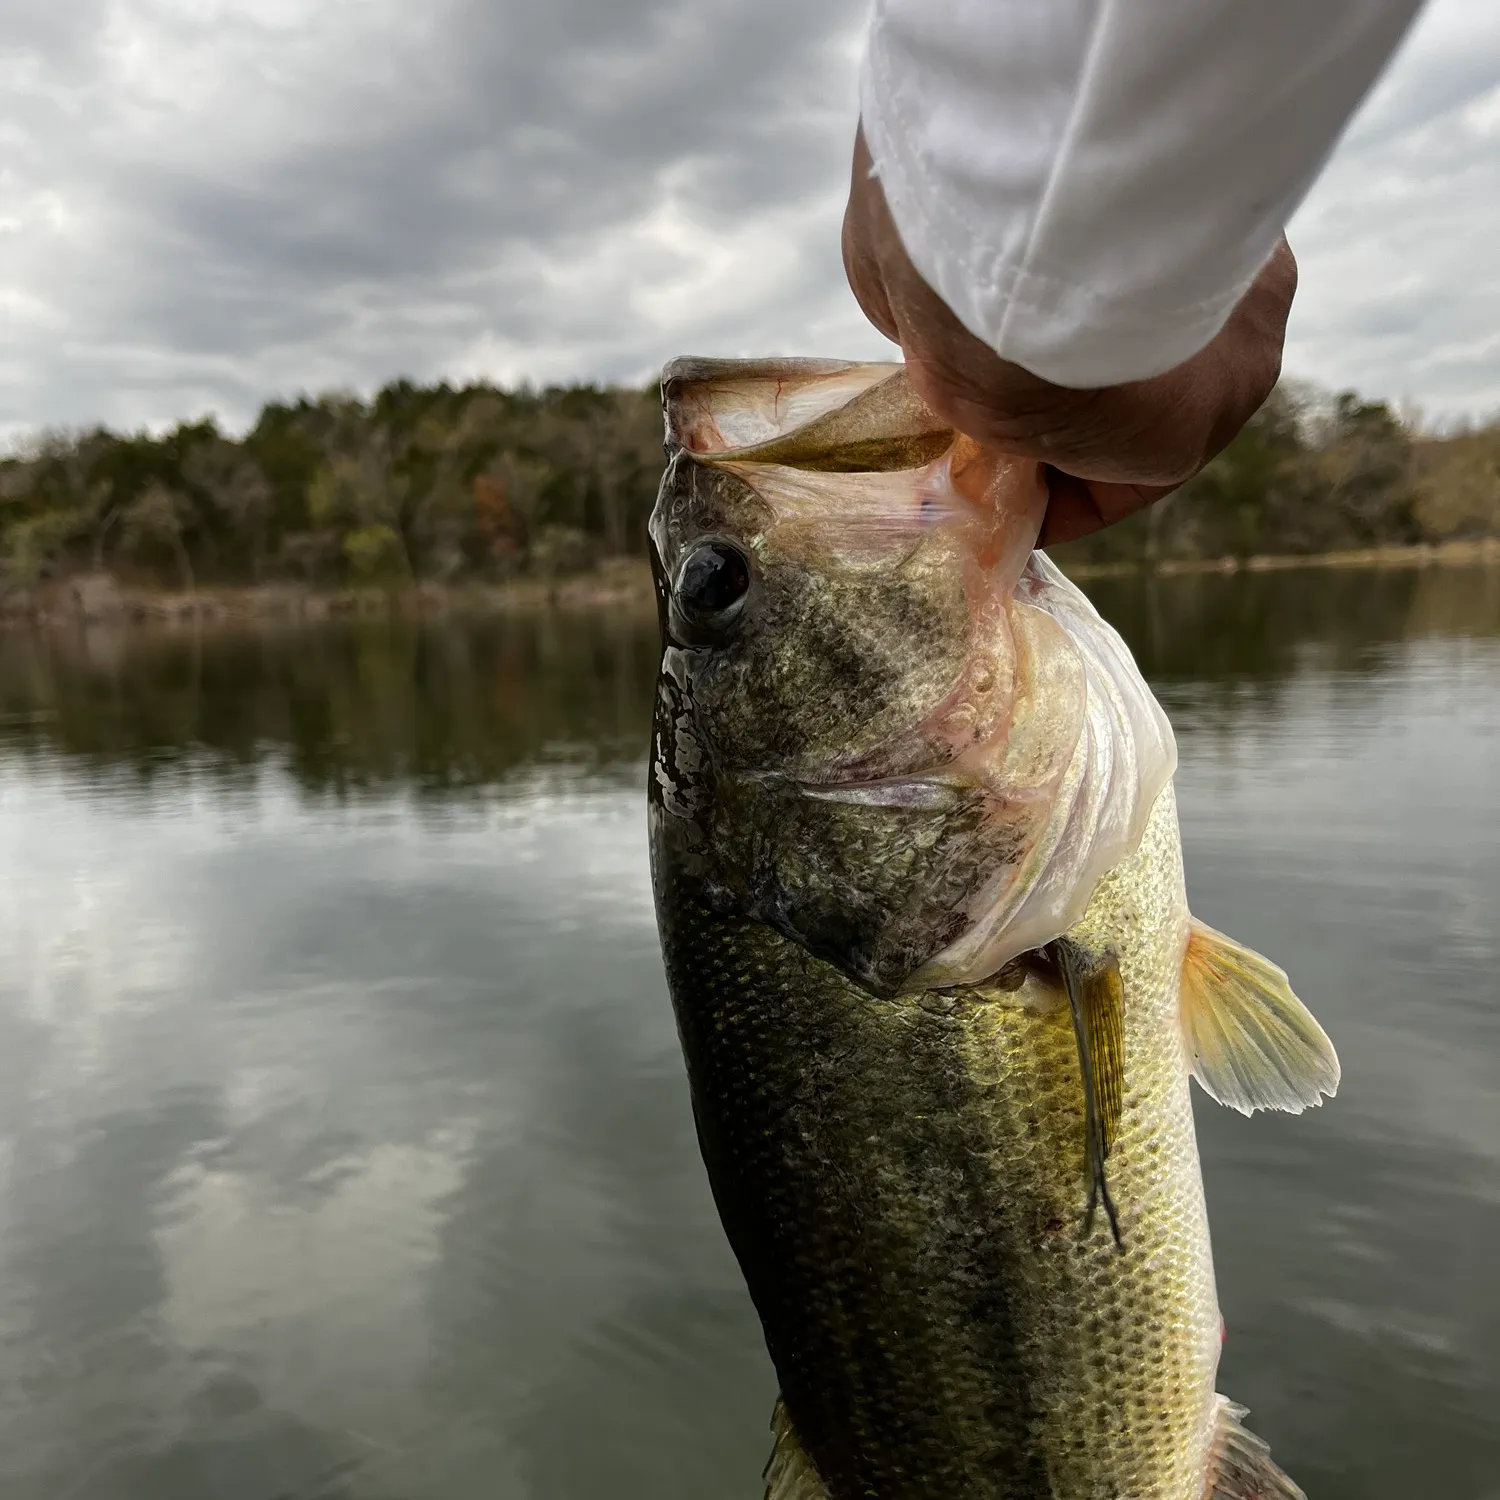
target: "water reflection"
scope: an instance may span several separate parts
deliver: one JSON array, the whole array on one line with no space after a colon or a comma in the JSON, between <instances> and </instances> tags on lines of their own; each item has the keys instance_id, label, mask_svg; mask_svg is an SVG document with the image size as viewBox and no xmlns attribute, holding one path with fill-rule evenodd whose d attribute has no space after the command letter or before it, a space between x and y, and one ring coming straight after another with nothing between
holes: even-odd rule
<instances>
[{"instance_id":1,"label":"water reflection","mask_svg":"<svg viewBox=\"0 0 1500 1500\"><path fill-rule=\"evenodd\" d=\"M649 732L650 690L658 662L655 617L635 610L613 620L558 613L464 623L354 622L251 632L82 630L74 633L0 635L0 743L19 750L56 751L148 778L190 753L224 773L256 765L270 751L279 752L300 785L341 792L394 781L423 792L491 784L517 768L559 761L589 768L639 760Z\"/></svg>"},{"instance_id":2,"label":"water reflection","mask_svg":"<svg viewBox=\"0 0 1500 1500\"><path fill-rule=\"evenodd\" d=\"M1313 568L1258 574L1197 574L1155 579L1141 575L1090 581L1088 591L1103 613L1123 632L1153 685L1178 679L1233 685L1247 679L1282 682L1310 665L1338 672L1378 668L1380 648L1394 643L1433 639L1483 638L1500 635L1500 568L1375 569Z\"/></svg>"},{"instance_id":3,"label":"water reflection","mask_svg":"<svg viewBox=\"0 0 1500 1500\"><path fill-rule=\"evenodd\" d=\"M702 1178L652 929L639 789L656 652L651 620L554 617L420 627L342 625L300 632L0 638L0 1497L17 1500L561 1500L756 1496L773 1382ZM1500 1459L1500 1305L1489 1269L1500 1213L1500 1043L1493 977L1500 962L1500 790L1500 574L1434 572L1111 581L1094 589L1140 653L1179 726L1189 883L1200 914L1283 961L1340 1044L1346 1084L1335 1104L1296 1120L1248 1121L1211 1108L1199 1115L1229 1336L1223 1380L1316 1500L1487 1497Z\"/></svg>"}]
</instances>

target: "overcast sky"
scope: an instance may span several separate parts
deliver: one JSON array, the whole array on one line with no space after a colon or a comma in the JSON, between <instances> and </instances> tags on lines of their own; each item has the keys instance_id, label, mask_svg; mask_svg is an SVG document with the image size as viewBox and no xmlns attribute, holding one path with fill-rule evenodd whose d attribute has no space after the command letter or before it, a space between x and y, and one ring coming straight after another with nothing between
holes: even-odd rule
<instances>
[{"instance_id":1,"label":"overcast sky","mask_svg":"<svg viewBox=\"0 0 1500 1500\"><path fill-rule=\"evenodd\" d=\"M48 424L155 425L213 411L237 427L269 396L340 387L368 391L391 378L642 378L673 353L871 355L890 349L861 319L843 283L838 248L863 0L179 0L5 0L0 35L0 434L15 436ZM1303 277L1286 366L1291 373L1420 404L1436 415L1500 410L1500 31L1495 0L1435 0L1291 229Z\"/></svg>"}]
</instances>

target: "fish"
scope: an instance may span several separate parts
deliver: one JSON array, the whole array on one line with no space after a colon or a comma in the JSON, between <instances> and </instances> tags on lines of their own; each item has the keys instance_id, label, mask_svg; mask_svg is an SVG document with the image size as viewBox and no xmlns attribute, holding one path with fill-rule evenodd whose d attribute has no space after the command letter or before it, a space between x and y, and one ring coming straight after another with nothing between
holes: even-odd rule
<instances>
[{"instance_id":1,"label":"fish","mask_svg":"<svg viewBox=\"0 0 1500 1500\"><path fill-rule=\"evenodd\" d=\"M1035 543L1047 495L1040 465L985 452L927 409L899 364L679 359L663 371L666 466L648 531L663 638L647 795L652 875L663 956L708 1183L759 1318L780 1386L766 1480L769 1500L1285 1500L1303 1495L1215 1386L1222 1332L1188 1080L1232 1109L1301 1111L1337 1091L1340 1065L1330 1041L1274 963L1193 918L1185 895L1171 726L1121 639Z\"/></svg>"}]
</instances>

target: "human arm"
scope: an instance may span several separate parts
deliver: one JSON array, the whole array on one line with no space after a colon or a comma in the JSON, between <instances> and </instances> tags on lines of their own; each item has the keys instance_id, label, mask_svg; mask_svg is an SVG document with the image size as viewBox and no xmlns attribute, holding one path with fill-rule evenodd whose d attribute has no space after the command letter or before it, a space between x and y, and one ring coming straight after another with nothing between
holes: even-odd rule
<instances>
[{"instance_id":1,"label":"human arm","mask_svg":"<svg viewBox=\"0 0 1500 1500\"><path fill-rule=\"evenodd\" d=\"M902 344L917 387L942 414L983 442L1046 460L1056 468L1044 542L1064 540L1129 513L1187 479L1233 437L1275 384L1297 270L1281 231L1359 101L1405 31L1419 0L1097 0L884 0L876 6L862 82L862 123L844 232L849 280L871 320Z\"/></svg>"}]
</instances>

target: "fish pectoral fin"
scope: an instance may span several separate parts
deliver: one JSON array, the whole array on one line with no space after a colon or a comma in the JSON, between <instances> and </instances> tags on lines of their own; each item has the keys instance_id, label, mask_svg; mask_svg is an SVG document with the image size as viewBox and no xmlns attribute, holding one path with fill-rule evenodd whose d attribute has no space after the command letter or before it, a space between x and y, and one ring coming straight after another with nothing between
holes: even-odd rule
<instances>
[{"instance_id":1,"label":"fish pectoral fin","mask_svg":"<svg viewBox=\"0 0 1500 1500\"><path fill-rule=\"evenodd\" d=\"M1305 1493L1271 1460L1267 1443L1240 1425L1247 1410L1219 1395L1216 1425L1203 1500L1306 1500Z\"/></svg>"},{"instance_id":2,"label":"fish pectoral fin","mask_svg":"<svg viewBox=\"0 0 1500 1500\"><path fill-rule=\"evenodd\" d=\"M1182 966L1180 1008L1189 1065L1200 1086L1215 1100L1248 1115L1261 1108L1297 1113L1336 1093L1341 1071L1332 1043L1313 1016L1291 990L1286 974L1269 960L1194 919Z\"/></svg>"},{"instance_id":3,"label":"fish pectoral fin","mask_svg":"<svg viewBox=\"0 0 1500 1500\"><path fill-rule=\"evenodd\" d=\"M1123 1104L1124 1046L1124 990L1116 956L1111 952L1094 953L1071 939L1062 938L1049 947L1068 994L1078 1048L1084 1093L1087 1159L1090 1179L1090 1193L1084 1234L1092 1229L1094 1214L1102 1202L1117 1246L1123 1248L1117 1213L1108 1188L1105 1165L1118 1133Z\"/></svg>"},{"instance_id":4,"label":"fish pectoral fin","mask_svg":"<svg viewBox=\"0 0 1500 1500\"><path fill-rule=\"evenodd\" d=\"M773 1451L764 1472L766 1500L828 1500L828 1493L800 1442L783 1402L778 1400L773 1412L771 1426L774 1437Z\"/></svg>"}]
</instances>

